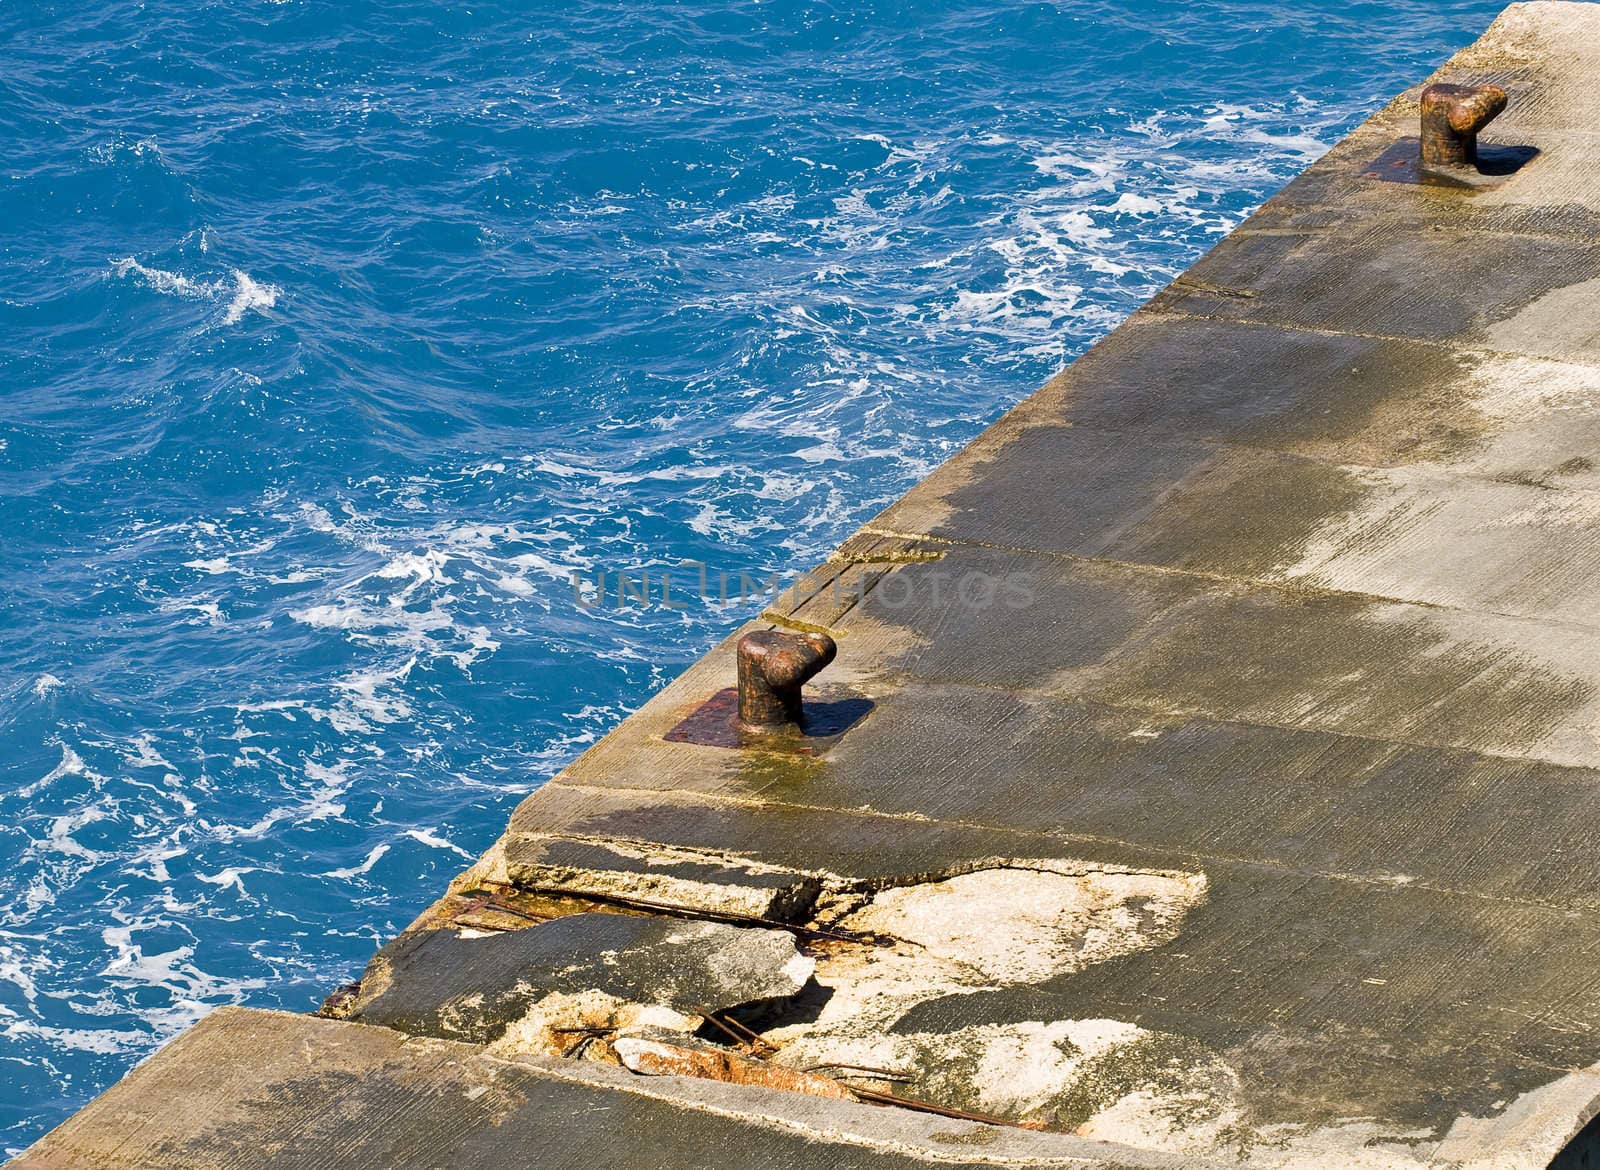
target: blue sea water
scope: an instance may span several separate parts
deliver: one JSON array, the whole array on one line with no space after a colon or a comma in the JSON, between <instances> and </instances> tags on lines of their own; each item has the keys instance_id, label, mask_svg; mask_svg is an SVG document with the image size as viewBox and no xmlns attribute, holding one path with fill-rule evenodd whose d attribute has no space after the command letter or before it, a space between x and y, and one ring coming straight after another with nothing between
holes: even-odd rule
<instances>
[{"instance_id":1,"label":"blue sea water","mask_svg":"<svg viewBox=\"0 0 1600 1170\"><path fill-rule=\"evenodd\" d=\"M1371 110L1481 31L1499 4L948 0L369 3L365 2L0 4L0 1048L0 1147L19 1149L217 1004L310 1009L497 836L512 806L753 610L754 601L689 598L687 608L578 605L569 579L701 562L734 575L799 572L1116 323Z\"/></svg>"}]
</instances>

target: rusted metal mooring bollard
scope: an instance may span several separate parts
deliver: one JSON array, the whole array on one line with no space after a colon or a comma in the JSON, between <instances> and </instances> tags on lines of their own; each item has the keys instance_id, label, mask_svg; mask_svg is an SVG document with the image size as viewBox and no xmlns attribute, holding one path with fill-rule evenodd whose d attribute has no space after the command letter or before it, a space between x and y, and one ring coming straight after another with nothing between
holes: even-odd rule
<instances>
[{"instance_id":1,"label":"rusted metal mooring bollard","mask_svg":"<svg viewBox=\"0 0 1600 1170\"><path fill-rule=\"evenodd\" d=\"M1504 89L1494 85L1468 86L1441 83L1429 86L1421 93L1421 162L1424 168L1474 169L1478 166L1477 133L1506 108L1508 97Z\"/></svg>"},{"instance_id":2,"label":"rusted metal mooring bollard","mask_svg":"<svg viewBox=\"0 0 1600 1170\"><path fill-rule=\"evenodd\" d=\"M776 631L756 631L741 637L736 648L737 665L738 721L743 728L755 731L773 731L802 723L801 686L835 659L838 647L832 638L820 632L801 634Z\"/></svg>"}]
</instances>

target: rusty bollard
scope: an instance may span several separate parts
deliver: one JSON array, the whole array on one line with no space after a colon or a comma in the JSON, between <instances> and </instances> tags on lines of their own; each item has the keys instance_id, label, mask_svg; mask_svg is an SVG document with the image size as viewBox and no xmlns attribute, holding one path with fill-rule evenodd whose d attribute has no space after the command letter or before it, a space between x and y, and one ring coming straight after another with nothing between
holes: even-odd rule
<instances>
[{"instance_id":1,"label":"rusty bollard","mask_svg":"<svg viewBox=\"0 0 1600 1170\"><path fill-rule=\"evenodd\" d=\"M738 714L740 726L752 731L772 731L802 723L801 689L804 683L833 661L838 649L833 639L824 633L797 634L778 631L757 631L744 635L737 644Z\"/></svg>"},{"instance_id":2,"label":"rusty bollard","mask_svg":"<svg viewBox=\"0 0 1600 1170\"><path fill-rule=\"evenodd\" d=\"M1421 161L1424 168L1464 169L1477 167L1477 134L1507 106L1507 93L1498 86L1467 86L1451 84L1433 84L1421 93Z\"/></svg>"}]
</instances>

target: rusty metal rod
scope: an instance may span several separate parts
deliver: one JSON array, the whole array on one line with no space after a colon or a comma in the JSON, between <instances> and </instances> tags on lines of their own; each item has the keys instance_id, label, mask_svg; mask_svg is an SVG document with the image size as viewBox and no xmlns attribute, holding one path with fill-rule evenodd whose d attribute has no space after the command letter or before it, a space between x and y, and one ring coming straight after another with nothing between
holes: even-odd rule
<instances>
[{"instance_id":1,"label":"rusty metal rod","mask_svg":"<svg viewBox=\"0 0 1600 1170\"><path fill-rule=\"evenodd\" d=\"M497 897L479 898L449 915L449 920L454 922L470 914L479 913L486 910L491 910L503 913L535 923L542 923L554 920L552 916L535 914L504 902Z\"/></svg>"},{"instance_id":2,"label":"rusty metal rod","mask_svg":"<svg viewBox=\"0 0 1600 1170\"><path fill-rule=\"evenodd\" d=\"M573 1058L579 1055L599 1037L592 1034L584 1034L562 1052L562 1058Z\"/></svg>"},{"instance_id":3,"label":"rusty metal rod","mask_svg":"<svg viewBox=\"0 0 1600 1170\"><path fill-rule=\"evenodd\" d=\"M1002 1118L945 1107L892 1094L857 1088L852 1086L849 1090L862 1100L877 1104L892 1105L927 1113L990 1125L1031 1130L1043 1129L1041 1124L1010 1121Z\"/></svg>"},{"instance_id":4,"label":"rusty metal rod","mask_svg":"<svg viewBox=\"0 0 1600 1170\"><path fill-rule=\"evenodd\" d=\"M846 931L835 928L814 927L751 915L708 910L618 894L582 893L547 886L517 886L519 891L647 910L671 916L722 922L781 930L807 937L820 938L871 946L893 945L870 934Z\"/></svg>"},{"instance_id":5,"label":"rusty metal rod","mask_svg":"<svg viewBox=\"0 0 1600 1170\"><path fill-rule=\"evenodd\" d=\"M891 1105L942 1116L996 1126L1035 1130L1043 1129L1042 1124L1017 1122L993 1116L950 1108L906 1097L845 1085L849 1092L861 1100L876 1104ZM728 1035L737 1038L737 1034L714 1014L703 1008L696 1008L697 1013ZM858 1066L836 1065L819 1065L801 1071L810 1073L817 1069L829 1067L844 1069ZM765 1064L769 1063L764 1057L751 1053L748 1058L755 1062ZM870 1073L882 1073L888 1070L858 1069Z\"/></svg>"},{"instance_id":6,"label":"rusty metal rod","mask_svg":"<svg viewBox=\"0 0 1600 1170\"><path fill-rule=\"evenodd\" d=\"M778 1052L777 1048L763 1037L753 1031L731 1015L724 1015L721 1020L738 1034L745 1037L744 1043L750 1045L753 1049L759 1047L773 1053ZM697 1009L703 1014L707 1014L705 1008ZM712 1022L718 1022L714 1018ZM707 1015L708 1020L712 1017Z\"/></svg>"},{"instance_id":7,"label":"rusty metal rod","mask_svg":"<svg viewBox=\"0 0 1600 1170\"><path fill-rule=\"evenodd\" d=\"M899 1071L854 1064L837 1062L826 1062L810 1066L802 1070L806 1072L818 1072L824 1069L838 1069L842 1074L857 1073L876 1079L907 1082L915 1079L912 1075Z\"/></svg>"},{"instance_id":8,"label":"rusty metal rod","mask_svg":"<svg viewBox=\"0 0 1600 1170\"><path fill-rule=\"evenodd\" d=\"M722 1032L741 1048L750 1048L749 1043L723 1021L717 1017L715 1013L702 1007L694 1009L702 1018ZM752 1052L748 1054L754 1059L761 1059Z\"/></svg>"}]
</instances>

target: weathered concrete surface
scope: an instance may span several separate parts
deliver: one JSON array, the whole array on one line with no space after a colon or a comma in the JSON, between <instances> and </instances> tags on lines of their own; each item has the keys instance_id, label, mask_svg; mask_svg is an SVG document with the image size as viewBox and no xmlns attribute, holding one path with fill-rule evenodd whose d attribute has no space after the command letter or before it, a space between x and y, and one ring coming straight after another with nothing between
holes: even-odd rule
<instances>
[{"instance_id":1,"label":"weathered concrete surface","mask_svg":"<svg viewBox=\"0 0 1600 1170\"><path fill-rule=\"evenodd\" d=\"M14 1170L332 1170L504 1170L509 1167L572 1170L684 1167L754 1170L801 1166L830 1170L911 1170L936 1164L971 1170L1028 1155L1037 1135L757 1088L651 1077L568 1062L496 1059L467 1044L407 1037L398 1031L271 1012L221 1009L11 1163ZM1123 1161L1114 1147L1079 1141L1075 1156L1050 1158L1038 1164L1085 1170L1174 1164ZM741 1116L752 1103L770 1106L767 1117Z\"/></svg>"},{"instance_id":2,"label":"weathered concrete surface","mask_svg":"<svg viewBox=\"0 0 1600 1170\"><path fill-rule=\"evenodd\" d=\"M1431 80L1503 85L1512 103L1483 141L1538 150L1518 172L1473 192L1375 180L1372 163L1416 131L1416 89L1376 115L1105 341L843 545L801 589L696 665L518 809L504 838L388 951L427 977L364 987L354 1010L401 1030L492 1043L465 1061L493 1062L577 1036L583 1058L517 1065L523 1078L583 1077L584 1102L663 1093L718 1152L804 1130L910 1159L1065 1164L1543 1170L1600 1107L1600 306L1600 7L1517 4ZM606 971L578 926L566 950L514 906L487 919L483 891L581 910L627 910L662 929L715 921L731 940L789 931L814 971L802 991L708 1023L617 1011L616 972L647 969L650 931L622 925ZM735 639L771 623L829 632L841 647L810 701L873 705L867 716L810 755L669 741L684 716L733 683ZM981 1153L934 1140L957 1121L814 1095L807 1078L991 1119ZM784 1165L857 1165L827 1144L785 1150ZM699 1052L696 1077L632 1076L626 1066L660 1072L673 1052ZM290 1121L265 1108L246 1121L264 1140ZM568 1132L613 1142L604 1124L573 1113ZM652 1165L699 1165L679 1150Z\"/></svg>"},{"instance_id":3,"label":"weathered concrete surface","mask_svg":"<svg viewBox=\"0 0 1600 1170\"><path fill-rule=\"evenodd\" d=\"M679 1024L696 1013L787 1001L798 995L812 975L814 963L799 953L789 933L667 918L578 913L529 928L489 933L472 930L431 930L406 933L382 950L364 972L359 993L340 1014L344 1018L390 1027L415 1035L487 1044L502 1040L516 1025L533 1019L544 1028L579 1027L582 1015L603 1004L614 1025L618 1013L645 1019L660 1018L649 1009L664 1009Z\"/></svg>"}]
</instances>

